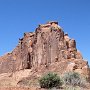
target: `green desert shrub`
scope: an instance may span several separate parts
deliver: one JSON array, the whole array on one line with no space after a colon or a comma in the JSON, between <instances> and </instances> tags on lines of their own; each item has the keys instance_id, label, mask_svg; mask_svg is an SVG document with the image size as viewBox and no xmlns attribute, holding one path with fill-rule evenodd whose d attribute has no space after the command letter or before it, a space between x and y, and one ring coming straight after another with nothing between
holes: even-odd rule
<instances>
[{"instance_id":1,"label":"green desert shrub","mask_svg":"<svg viewBox=\"0 0 90 90\"><path fill-rule=\"evenodd\" d=\"M53 73L49 73L40 78L39 83L41 88L49 88L47 89L51 88L56 87L56 88L62 86L63 85L63 81L57 74Z\"/></svg>"},{"instance_id":2,"label":"green desert shrub","mask_svg":"<svg viewBox=\"0 0 90 90\"><path fill-rule=\"evenodd\" d=\"M63 78L64 78L64 80L65 84L75 86L80 86L84 85L85 81L81 76L79 76L81 75L76 72L69 72L65 74Z\"/></svg>"}]
</instances>

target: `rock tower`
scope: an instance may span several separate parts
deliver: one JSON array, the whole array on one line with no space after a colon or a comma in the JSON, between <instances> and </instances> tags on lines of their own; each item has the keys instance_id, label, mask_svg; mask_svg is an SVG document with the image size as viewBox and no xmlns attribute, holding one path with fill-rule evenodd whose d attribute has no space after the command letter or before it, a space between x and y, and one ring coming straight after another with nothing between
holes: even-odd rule
<instances>
[{"instance_id":1,"label":"rock tower","mask_svg":"<svg viewBox=\"0 0 90 90\"><path fill-rule=\"evenodd\" d=\"M57 68L62 68L62 72L72 71L76 71L82 74L87 75L88 75L88 67L89 69L88 62L84 60L81 54L77 49L76 46L76 42L75 40L70 38L67 33L65 34L61 27L57 24L59 23L55 21L51 21L45 24L41 24L36 28L35 32L24 33L24 37L20 39L19 38L19 42L17 46L11 53L7 53L7 54L1 57L0 58L0 73L14 72L18 70L29 69L37 68L37 69L41 67L53 67L50 69Z\"/></svg>"}]
</instances>

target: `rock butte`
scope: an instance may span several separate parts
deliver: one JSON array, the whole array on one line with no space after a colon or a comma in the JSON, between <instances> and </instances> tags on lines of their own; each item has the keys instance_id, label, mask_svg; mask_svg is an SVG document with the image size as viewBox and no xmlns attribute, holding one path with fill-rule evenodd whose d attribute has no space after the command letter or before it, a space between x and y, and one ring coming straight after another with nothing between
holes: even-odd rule
<instances>
[{"instance_id":1,"label":"rock butte","mask_svg":"<svg viewBox=\"0 0 90 90\"><path fill-rule=\"evenodd\" d=\"M75 71L81 73L79 74L88 75L89 73L89 69L88 62L84 60L80 52L77 50L76 45L76 41L73 39L69 39L71 38L67 35L69 34L64 34L64 32L60 26L59 27L58 22L54 21L52 21L45 24L41 24L36 28L35 32L24 33L24 37L20 39L19 38L19 42L17 46L11 53L7 53L6 55L0 57L0 73L5 73L19 71L17 70L32 69L38 71L40 71L40 69L43 73L45 69L55 71L60 73L64 73L70 71ZM41 68L44 67L44 70Z\"/></svg>"}]
</instances>

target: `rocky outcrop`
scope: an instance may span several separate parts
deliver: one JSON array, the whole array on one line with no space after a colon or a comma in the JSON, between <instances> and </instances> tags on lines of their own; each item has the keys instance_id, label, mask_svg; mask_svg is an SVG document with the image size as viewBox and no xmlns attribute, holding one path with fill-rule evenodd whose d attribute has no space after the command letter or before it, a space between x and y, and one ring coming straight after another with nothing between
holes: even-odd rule
<instances>
[{"instance_id":1,"label":"rocky outcrop","mask_svg":"<svg viewBox=\"0 0 90 90\"><path fill-rule=\"evenodd\" d=\"M63 65L63 69L65 67L64 71L78 71L83 74L87 75L88 73L88 62L83 60L83 58L80 52L77 50L76 45L76 41L73 39L69 39L71 38L67 35L69 34L64 34L64 32L60 26L59 27L58 22L52 21L45 24L41 24L36 28L35 32L24 33L24 37L20 39L19 38L19 43L15 49L12 52L5 55L1 57L0 58L0 73L14 72L14 71L26 69L39 68L39 70L41 66L46 67L48 67L52 65L53 64L58 63L56 62L61 63L61 68L62 66L62 62L65 62L65 65ZM57 66L56 67L57 69Z\"/></svg>"}]
</instances>

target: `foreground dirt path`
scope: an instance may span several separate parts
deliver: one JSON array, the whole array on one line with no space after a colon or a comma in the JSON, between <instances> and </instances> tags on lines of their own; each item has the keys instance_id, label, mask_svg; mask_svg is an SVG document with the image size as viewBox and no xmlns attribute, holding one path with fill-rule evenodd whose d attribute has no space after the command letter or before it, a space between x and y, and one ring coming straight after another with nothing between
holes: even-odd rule
<instances>
[{"instance_id":1,"label":"foreground dirt path","mask_svg":"<svg viewBox=\"0 0 90 90\"><path fill-rule=\"evenodd\" d=\"M2 87L4 88L0 88L0 90L45 90L47 89L43 89L34 87L29 88L21 87L10 87L6 88L8 87Z\"/></svg>"},{"instance_id":2,"label":"foreground dirt path","mask_svg":"<svg viewBox=\"0 0 90 90\"><path fill-rule=\"evenodd\" d=\"M21 87L23 88L19 87L10 87L12 88L8 87L10 88L0 88L0 90L49 90L47 89L35 88L36 87L29 88ZM78 89L81 90L90 90L90 89ZM64 89L55 89L56 90L66 90ZM55 90L53 89L51 89L51 90Z\"/></svg>"}]
</instances>

